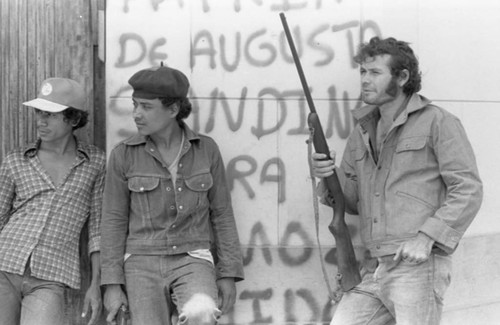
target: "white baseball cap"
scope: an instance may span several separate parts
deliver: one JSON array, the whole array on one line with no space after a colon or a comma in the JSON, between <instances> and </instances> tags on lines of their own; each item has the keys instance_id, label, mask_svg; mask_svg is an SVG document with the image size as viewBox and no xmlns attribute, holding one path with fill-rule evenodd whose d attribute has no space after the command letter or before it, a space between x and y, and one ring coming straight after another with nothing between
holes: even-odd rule
<instances>
[{"instance_id":1,"label":"white baseball cap","mask_svg":"<svg viewBox=\"0 0 500 325\"><path fill-rule=\"evenodd\" d=\"M81 110L86 111L86 98L84 89L79 83L71 79L61 78L50 78L43 81L37 98L27 102L24 102L23 105L33 107L43 111L51 112L55 113L60 112L70 107Z\"/></svg>"}]
</instances>

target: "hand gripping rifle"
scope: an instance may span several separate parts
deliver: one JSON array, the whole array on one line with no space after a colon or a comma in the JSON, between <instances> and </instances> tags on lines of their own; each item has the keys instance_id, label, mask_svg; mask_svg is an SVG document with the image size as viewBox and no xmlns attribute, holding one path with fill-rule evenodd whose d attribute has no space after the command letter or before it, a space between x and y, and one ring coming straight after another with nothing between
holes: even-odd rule
<instances>
[{"instance_id":1,"label":"hand gripping rifle","mask_svg":"<svg viewBox=\"0 0 500 325\"><path fill-rule=\"evenodd\" d=\"M361 282L361 278L358 267L349 231L345 222L345 203L343 194L338 177L334 170L334 174L324 179L327 188L330 194L334 199L335 203L333 206L333 219L328 227L335 239L336 245L338 274L337 278L343 291L348 291ZM330 160L330 153L319 118L318 117L302 68L284 13L280 13L280 17L289 46L295 63L310 112L308 116L308 122L309 128L313 130L313 142L316 152L326 154Z\"/></svg>"}]
</instances>

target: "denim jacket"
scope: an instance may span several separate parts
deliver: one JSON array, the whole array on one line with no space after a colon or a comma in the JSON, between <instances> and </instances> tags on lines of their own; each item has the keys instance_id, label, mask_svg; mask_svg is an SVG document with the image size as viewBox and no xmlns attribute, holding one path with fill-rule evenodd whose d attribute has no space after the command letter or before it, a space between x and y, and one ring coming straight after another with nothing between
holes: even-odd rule
<instances>
[{"instance_id":1,"label":"denim jacket","mask_svg":"<svg viewBox=\"0 0 500 325\"><path fill-rule=\"evenodd\" d=\"M119 144L112 150L109 160L104 195L103 212L101 229L102 233L101 255L102 267L102 284L124 284L123 265L124 254L161 255L172 255L202 249L217 248L215 257L217 277L233 277L237 281L243 279L243 271L240 244L233 213L230 195L226 182L224 165L217 144L209 137L196 134L183 124L186 140L182 149L178 166L177 179L174 185L170 174L154 144L149 137L137 135Z\"/></svg>"},{"instance_id":2,"label":"denim jacket","mask_svg":"<svg viewBox=\"0 0 500 325\"><path fill-rule=\"evenodd\" d=\"M435 240L435 252L443 254L451 254L456 248L459 241L479 210L482 200L482 184L479 176L473 151L459 119L448 112L434 105L424 97L414 94L410 99L405 109L396 118L381 145L379 154L373 150L375 143L376 128L380 115L378 108L366 106L352 112L358 123L348 141L340 167L339 177L343 185L347 212L361 215L361 237L373 257L377 257L394 254L401 243L423 232Z\"/></svg>"}]
</instances>

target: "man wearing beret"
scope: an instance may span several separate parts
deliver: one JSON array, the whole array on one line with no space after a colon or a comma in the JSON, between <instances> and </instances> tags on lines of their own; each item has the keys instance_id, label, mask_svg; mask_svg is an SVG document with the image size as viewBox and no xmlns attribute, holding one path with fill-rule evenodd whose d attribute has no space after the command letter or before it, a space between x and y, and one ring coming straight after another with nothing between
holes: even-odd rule
<instances>
[{"instance_id":1,"label":"man wearing beret","mask_svg":"<svg viewBox=\"0 0 500 325\"><path fill-rule=\"evenodd\" d=\"M93 308L89 324L95 323L101 311L100 274L99 270L100 262L99 254L100 236L99 230L106 161L104 152L96 147L82 143L72 133L86 124L88 115L84 90L76 81L64 78L50 78L43 81L37 98L23 104L35 109L38 139L35 143L14 150L5 157L0 168L0 325L65 325L64 291L66 287L80 289L79 241L82 228L87 222L89 235L88 244L92 268L92 280L85 297L83 318L87 313L88 307Z\"/></svg>"},{"instance_id":2,"label":"man wearing beret","mask_svg":"<svg viewBox=\"0 0 500 325\"><path fill-rule=\"evenodd\" d=\"M172 315L178 315L178 324L215 324L221 313L226 313L234 304L236 296L235 282L244 279L239 239L234 218L229 191L226 182L224 165L217 145L212 138L193 132L183 121L191 113L191 104L187 97L190 82L181 71L164 66L138 71L128 80L132 87L133 117L139 133L117 145L110 154L104 196L102 230L102 284L106 286L104 303L108 313L107 321L112 322L119 308L124 305L129 307L133 325L159 325L172 324ZM210 248L215 248L213 256Z\"/></svg>"}]
</instances>

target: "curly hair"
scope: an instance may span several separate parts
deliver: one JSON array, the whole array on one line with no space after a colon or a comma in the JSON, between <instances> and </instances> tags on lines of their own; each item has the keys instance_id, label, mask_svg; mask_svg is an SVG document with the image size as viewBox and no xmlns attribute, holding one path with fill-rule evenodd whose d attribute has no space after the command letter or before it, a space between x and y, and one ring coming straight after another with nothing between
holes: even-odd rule
<instances>
[{"instance_id":1,"label":"curly hair","mask_svg":"<svg viewBox=\"0 0 500 325\"><path fill-rule=\"evenodd\" d=\"M403 87L403 92L408 95L420 91L421 87L421 73L419 69L419 63L417 58L407 42L399 41L392 37L384 39L380 39L379 37L372 37L368 43L363 43L359 48L358 52L354 58L354 61L359 64L363 63L367 58L385 54L390 55L391 74L394 76L399 77L404 69L409 70L409 78Z\"/></svg>"},{"instance_id":2,"label":"curly hair","mask_svg":"<svg viewBox=\"0 0 500 325\"><path fill-rule=\"evenodd\" d=\"M168 107L174 103L178 103L179 111L175 119L179 122L189 116L192 110L192 105L188 98L179 98L171 99L173 98L160 97L159 99L164 107Z\"/></svg>"},{"instance_id":3,"label":"curly hair","mask_svg":"<svg viewBox=\"0 0 500 325\"><path fill-rule=\"evenodd\" d=\"M88 112L78 109L71 107L68 108L62 111L63 116L66 121L70 124L72 125L74 131L75 130L83 127L87 124L88 120Z\"/></svg>"}]
</instances>

